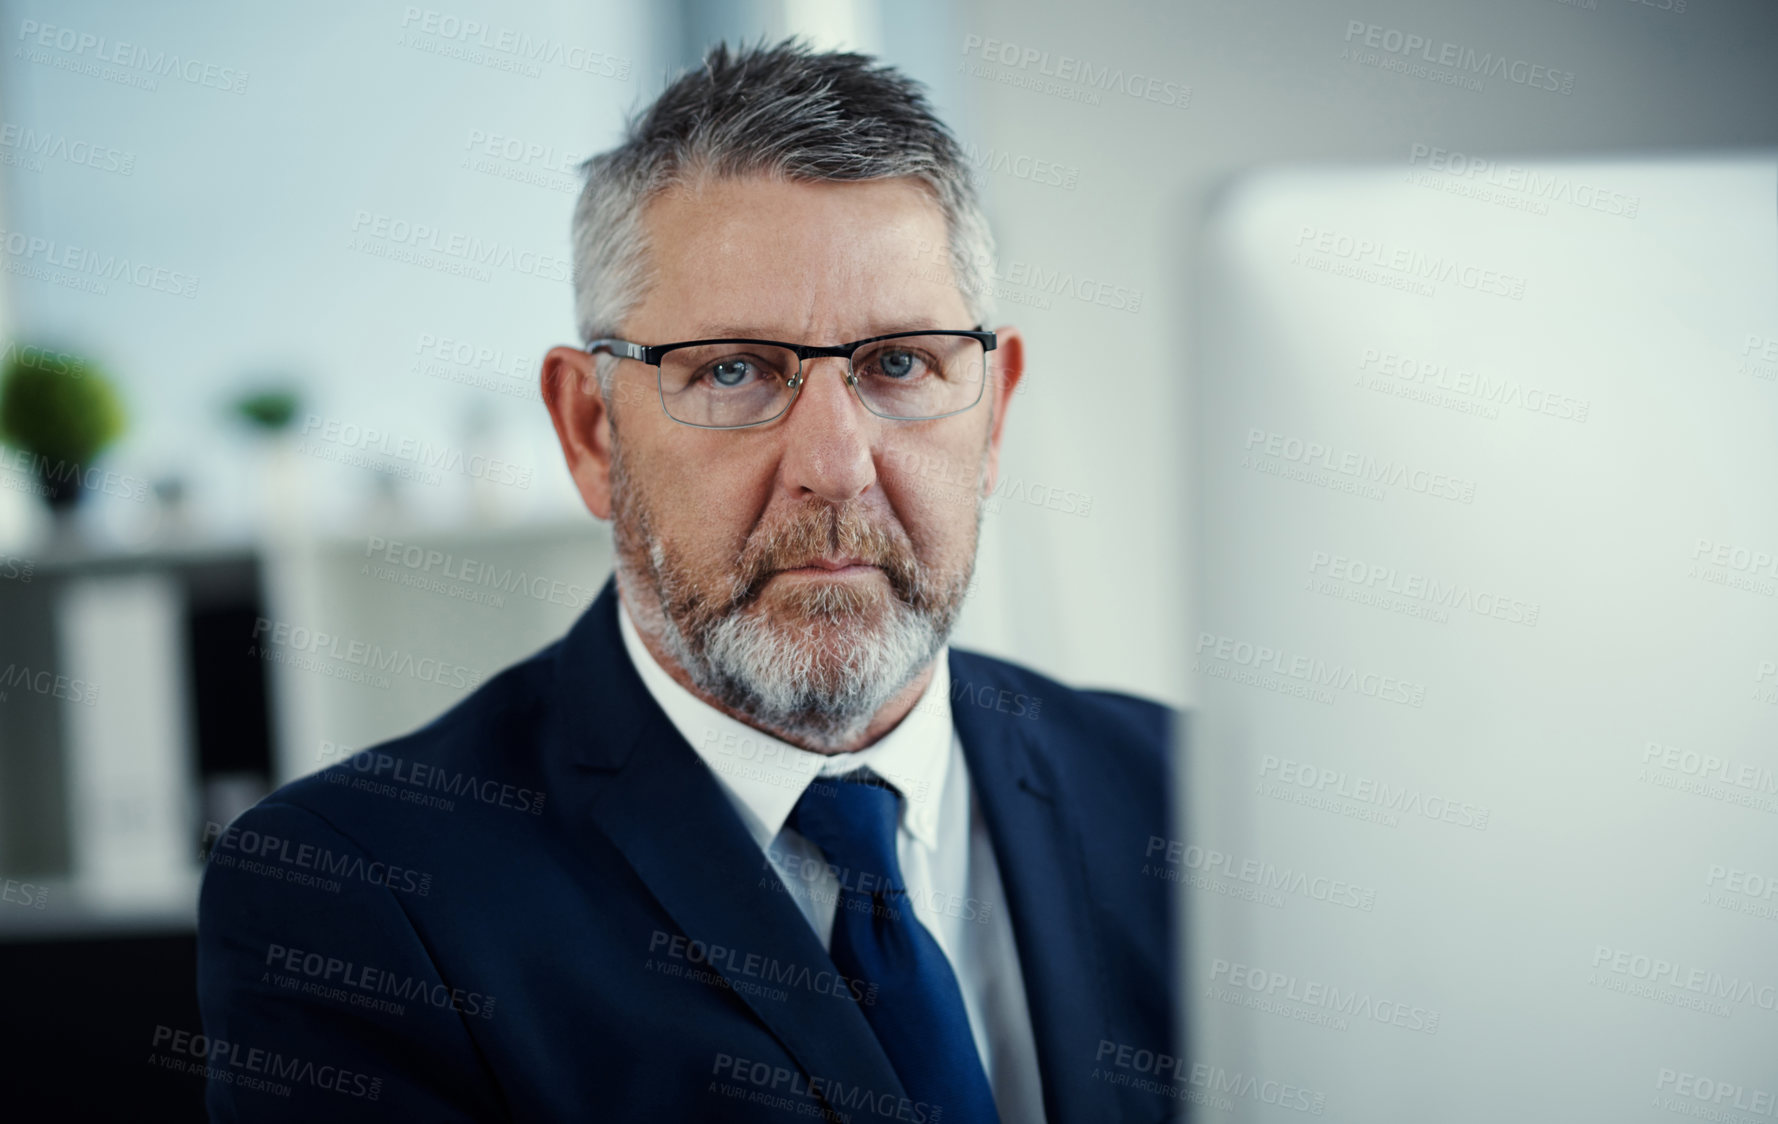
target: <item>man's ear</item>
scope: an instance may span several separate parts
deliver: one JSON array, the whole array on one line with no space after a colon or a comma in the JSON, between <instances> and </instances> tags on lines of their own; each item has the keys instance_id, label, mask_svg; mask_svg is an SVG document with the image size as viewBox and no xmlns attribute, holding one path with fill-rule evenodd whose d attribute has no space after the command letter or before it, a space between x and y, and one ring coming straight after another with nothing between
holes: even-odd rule
<instances>
[{"instance_id":1,"label":"man's ear","mask_svg":"<svg viewBox=\"0 0 1778 1124\"><path fill-rule=\"evenodd\" d=\"M991 494L997 484L998 464L1006 412L1024 373L1023 339L1016 327L1004 326L996 329L997 347L989 353L990 379L986 392L990 397L990 420L987 444L985 494Z\"/></svg>"},{"instance_id":2,"label":"man's ear","mask_svg":"<svg viewBox=\"0 0 1778 1124\"><path fill-rule=\"evenodd\" d=\"M541 370L541 393L557 433L568 469L586 506L598 519L611 519L610 473L613 447L609 408L600 390L594 356L582 350L563 346L552 348L543 359Z\"/></svg>"}]
</instances>

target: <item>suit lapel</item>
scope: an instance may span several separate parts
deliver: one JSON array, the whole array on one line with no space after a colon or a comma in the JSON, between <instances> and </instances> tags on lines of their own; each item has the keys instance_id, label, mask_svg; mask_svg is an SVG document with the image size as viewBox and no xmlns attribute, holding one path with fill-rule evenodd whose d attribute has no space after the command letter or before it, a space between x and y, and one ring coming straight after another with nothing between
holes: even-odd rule
<instances>
[{"instance_id":1,"label":"suit lapel","mask_svg":"<svg viewBox=\"0 0 1778 1124\"><path fill-rule=\"evenodd\" d=\"M1087 918L1090 897L1078 827L1056 794L1068 791L1055 764L1038 739L1035 721L953 700L953 718L994 847L1014 931L1039 1060L1046 1116L1050 1124L1093 1118L1102 1113L1109 1090L1093 1084L1091 1043L1110 1034L1103 998L1110 988ZM994 674L967 654L951 650L952 684L1000 686Z\"/></svg>"},{"instance_id":2,"label":"suit lapel","mask_svg":"<svg viewBox=\"0 0 1778 1124\"><path fill-rule=\"evenodd\" d=\"M761 887L760 880L778 878L716 780L647 692L624 650L618 630L615 586L610 581L565 641L558 658L559 735L575 761L569 775L579 774L563 811L579 831L599 831L613 843L688 938L735 951L741 961L751 952L812 973L834 969L830 957L789 894ZM857 1004L801 987L786 987L787 998L778 1002L754 996L734 959L708 965L738 986L734 990L810 1075L879 1094L905 1095L886 1055Z\"/></svg>"}]
</instances>

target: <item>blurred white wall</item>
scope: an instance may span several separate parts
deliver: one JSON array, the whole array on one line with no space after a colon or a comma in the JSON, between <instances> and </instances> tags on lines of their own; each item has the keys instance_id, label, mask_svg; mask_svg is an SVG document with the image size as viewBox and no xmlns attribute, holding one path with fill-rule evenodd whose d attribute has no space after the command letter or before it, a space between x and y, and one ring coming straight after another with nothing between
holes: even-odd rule
<instances>
[{"instance_id":1,"label":"blurred white wall","mask_svg":"<svg viewBox=\"0 0 1778 1124\"><path fill-rule=\"evenodd\" d=\"M90 0L61 3L27 0L0 5L8 56L0 72L10 229L54 244L54 249L7 254L9 267L34 267L51 280L12 278L17 330L99 357L123 383L133 422L111 463L146 479L178 471L211 530L232 533L260 501L251 439L224 408L231 398L283 374L303 388L304 413L332 423L493 455L531 471L529 487L503 486L497 507L516 516L577 508L533 387L541 353L574 337L568 276L568 222L576 188L573 164L617 137L622 113L657 83L664 59L659 21L642 7L622 2L428 5L341 2L275 6L204 3L165 7ZM332 526L350 522L374 494L373 474L312 455L305 463L318 516ZM72 248L159 269L165 285L109 281L99 294L64 283L80 270L54 266ZM444 520L461 519L471 503L470 479L401 484L406 505ZM109 523L127 538L134 513L121 511ZM321 450L343 455L354 447L334 440ZM87 164L55 155L105 153Z\"/></svg>"}]
</instances>

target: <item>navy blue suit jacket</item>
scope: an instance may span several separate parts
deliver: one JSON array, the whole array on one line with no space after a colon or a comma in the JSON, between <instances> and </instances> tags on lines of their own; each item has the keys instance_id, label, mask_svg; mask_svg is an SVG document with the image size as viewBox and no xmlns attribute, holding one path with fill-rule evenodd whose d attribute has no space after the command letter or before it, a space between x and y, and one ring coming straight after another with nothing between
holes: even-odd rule
<instances>
[{"instance_id":1,"label":"navy blue suit jacket","mask_svg":"<svg viewBox=\"0 0 1778 1124\"><path fill-rule=\"evenodd\" d=\"M201 895L198 964L204 1040L188 1036L177 1048L209 1065L208 1110L216 1121L589 1121L846 1119L923 1122L932 1108L908 1100L859 1003L865 982L843 979L706 766L648 694L623 648L611 581L563 640L501 673L431 725L280 788L211 839ZM1155 837L1170 837L1167 801L1172 712L1121 694L1075 690L1004 661L951 650L954 720L999 861L1033 1023L1046 1112L1051 1122L1161 1119L1180 1104L1139 1081L1154 1056L1175 1055L1170 886L1143 870Z\"/></svg>"}]
</instances>

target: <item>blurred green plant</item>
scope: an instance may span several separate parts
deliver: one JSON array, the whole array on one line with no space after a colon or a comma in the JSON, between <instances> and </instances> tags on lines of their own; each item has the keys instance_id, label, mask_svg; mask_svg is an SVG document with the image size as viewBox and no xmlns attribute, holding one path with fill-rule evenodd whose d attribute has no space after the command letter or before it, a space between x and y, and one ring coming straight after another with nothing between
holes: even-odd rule
<instances>
[{"instance_id":1,"label":"blurred green plant","mask_svg":"<svg viewBox=\"0 0 1778 1124\"><path fill-rule=\"evenodd\" d=\"M0 439L41 458L40 474L48 478L52 472L65 479L70 468L78 473L123 434L127 419L123 404L112 382L92 361L44 349L10 347L0 374Z\"/></svg>"},{"instance_id":2,"label":"blurred green plant","mask_svg":"<svg viewBox=\"0 0 1778 1124\"><path fill-rule=\"evenodd\" d=\"M233 405L235 412L253 426L268 433L276 433L288 428L300 406L300 395L294 390L279 388L252 392L236 400Z\"/></svg>"}]
</instances>

